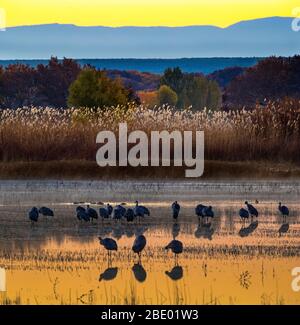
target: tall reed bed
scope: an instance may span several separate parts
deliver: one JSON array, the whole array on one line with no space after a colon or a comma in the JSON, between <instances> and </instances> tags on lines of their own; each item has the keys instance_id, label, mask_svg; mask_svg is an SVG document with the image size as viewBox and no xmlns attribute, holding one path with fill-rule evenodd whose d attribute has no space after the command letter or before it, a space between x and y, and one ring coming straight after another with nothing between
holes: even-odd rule
<instances>
[{"instance_id":1,"label":"tall reed bed","mask_svg":"<svg viewBox=\"0 0 300 325\"><path fill-rule=\"evenodd\" d=\"M41 161L82 159L83 160L95 160L95 154L98 147L96 143L96 135L99 131L106 130L117 131L119 122L127 122L129 130L142 130L148 133L154 130L205 130L205 143L206 159L213 160L239 161L250 160L262 160L300 162L300 101L286 99L280 102L270 102L251 111L244 110L238 111L212 111L206 110L196 112L189 109L183 110L177 110L168 106L149 108L144 106L112 107L100 110L82 108L58 109L29 107L31 108L5 109L0 111L0 161Z\"/></svg>"}]
</instances>

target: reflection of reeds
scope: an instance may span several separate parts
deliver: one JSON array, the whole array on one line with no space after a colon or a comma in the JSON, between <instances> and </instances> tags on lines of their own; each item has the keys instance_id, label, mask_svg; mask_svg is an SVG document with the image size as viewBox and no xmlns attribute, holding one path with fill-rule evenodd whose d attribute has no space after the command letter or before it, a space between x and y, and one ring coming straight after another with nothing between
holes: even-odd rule
<instances>
[{"instance_id":1,"label":"reflection of reeds","mask_svg":"<svg viewBox=\"0 0 300 325\"><path fill-rule=\"evenodd\" d=\"M204 130L206 141L206 158L213 160L257 160L268 159L298 162L300 145L300 103L286 100L280 103L269 103L263 108L257 108L253 111L210 112L206 110L195 112L190 110L178 111L166 106L150 109L146 107L130 105L127 110L122 107L115 107L97 112L87 109L70 109L62 110L47 108L23 108L15 110L0 110L0 160L5 161L15 161L20 160L29 161L64 160L95 160L95 154L97 147L95 141L97 133L102 130L117 130L119 122L127 122L130 130L143 130L147 133L153 130Z\"/></svg>"}]
</instances>

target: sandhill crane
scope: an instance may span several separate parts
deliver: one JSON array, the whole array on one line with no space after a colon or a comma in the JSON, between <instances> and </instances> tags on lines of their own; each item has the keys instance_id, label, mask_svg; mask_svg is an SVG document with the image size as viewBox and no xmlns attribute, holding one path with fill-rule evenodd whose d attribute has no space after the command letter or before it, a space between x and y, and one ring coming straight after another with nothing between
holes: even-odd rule
<instances>
[{"instance_id":1,"label":"sandhill crane","mask_svg":"<svg viewBox=\"0 0 300 325\"><path fill-rule=\"evenodd\" d=\"M200 217L203 218L204 218L203 210L206 208L207 208L207 206L200 204L198 205L197 205L195 209L195 213L198 217L198 221L200 222Z\"/></svg>"},{"instance_id":2,"label":"sandhill crane","mask_svg":"<svg viewBox=\"0 0 300 325\"><path fill-rule=\"evenodd\" d=\"M87 213L85 208L81 206L78 206L76 209L76 213L77 219L81 221L82 220L86 221L86 222L90 221L89 215Z\"/></svg>"},{"instance_id":3,"label":"sandhill crane","mask_svg":"<svg viewBox=\"0 0 300 325\"><path fill-rule=\"evenodd\" d=\"M29 212L28 214L29 218L30 219L32 224L35 222L37 222L39 217L39 212L37 208L35 207L33 207Z\"/></svg>"},{"instance_id":4,"label":"sandhill crane","mask_svg":"<svg viewBox=\"0 0 300 325\"><path fill-rule=\"evenodd\" d=\"M170 250L174 253L175 261L176 264L177 262L178 255L182 253L183 251L183 245L181 241L174 239L164 248L167 250L171 249Z\"/></svg>"},{"instance_id":5,"label":"sandhill crane","mask_svg":"<svg viewBox=\"0 0 300 325\"><path fill-rule=\"evenodd\" d=\"M214 213L212 209L212 206L208 206L208 207L203 208L202 213L203 215L206 219L206 223L208 223L208 219L210 218L214 218Z\"/></svg>"},{"instance_id":6,"label":"sandhill crane","mask_svg":"<svg viewBox=\"0 0 300 325\"><path fill-rule=\"evenodd\" d=\"M285 224L286 220L286 219L289 215L289 211L288 207L281 204L281 202L279 202L278 208L282 215L283 221Z\"/></svg>"},{"instance_id":7,"label":"sandhill crane","mask_svg":"<svg viewBox=\"0 0 300 325\"><path fill-rule=\"evenodd\" d=\"M146 239L144 235L141 235L137 236L133 244L132 249L134 253L138 254L139 261L140 263L141 257L141 253L144 249L146 245Z\"/></svg>"},{"instance_id":8,"label":"sandhill crane","mask_svg":"<svg viewBox=\"0 0 300 325\"><path fill-rule=\"evenodd\" d=\"M247 202L249 201L245 201L245 206L246 204L249 213L251 217L251 220L253 220L254 215L257 218L259 214L258 213L257 209L252 205Z\"/></svg>"},{"instance_id":9,"label":"sandhill crane","mask_svg":"<svg viewBox=\"0 0 300 325\"><path fill-rule=\"evenodd\" d=\"M93 219L98 219L98 214L96 210L92 208L88 205L87 206L86 212L89 218L93 221Z\"/></svg>"},{"instance_id":10,"label":"sandhill crane","mask_svg":"<svg viewBox=\"0 0 300 325\"><path fill-rule=\"evenodd\" d=\"M108 263L111 259L111 252L113 251L117 251L118 249L117 243L114 239L110 238L106 238L98 237L101 245L107 250L108 258Z\"/></svg>"},{"instance_id":11,"label":"sandhill crane","mask_svg":"<svg viewBox=\"0 0 300 325\"><path fill-rule=\"evenodd\" d=\"M150 212L149 209L144 206L139 205L138 201L135 201L136 205L134 209L134 213L135 217L138 217L140 221L140 217L144 217L145 215L150 216Z\"/></svg>"},{"instance_id":12,"label":"sandhill crane","mask_svg":"<svg viewBox=\"0 0 300 325\"><path fill-rule=\"evenodd\" d=\"M54 214L53 210L49 209L51 208L45 207L41 207L38 212L44 216L52 216L53 218Z\"/></svg>"},{"instance_id":13,"label":"sandhill crane","mask_svg":"<svg viewBox=\"0 0 300 325\"><path fill-rule=\"evenodd\" d=\"M239 215L243 222L243 224L245 224L245 220L249 218L249 214L248 210L247 210L243 208L242 207L239 211Z\"/></svg>"},{"instance_id":14,"label":"sandhill crane","mask_svg":"<svg viewBox=\"0 0 300 325\"><path fill-rule=\"evenodd\" d=\"M135 211L131 208L129 208L126 210L125 217L128 223L129 222L133 222L135 217L134 212Z\"/></svg>"},{"instance_id":15,"label":"sandhill crane","mask_svg":"<svg viewBox=\"0 0 300 325\"><path fill-rule=\"evenodd\" d=\"M106 207L101 207L99 210L99 214L103 221L104 218L105 219L109 219L112 213L113 209L111 205L109 204L108 203Z\"/></svg>"},{"instance_id":16,"label":"sandhill crane","mask_svg":"<svg viewBox=\"0 0 300 325\"><path fill-rule=\"evenodd\" d=\"M171 206L173 219L176 220L177 220L178 216L179 218L180 206L176 200L175 202L173 202Z\"/></svg>"},{"instance_id":17,"label":"sandhill crane","mask_svg":"<svg viewBox=\"0 0 300 325\"><path fill-rule=\"evenodd\" d=\"M122 205L118 205L114 208L113 213L113 218L119 220L123 218L125 216L126 212L126 207L125 209Z\"/></svg>"}]
</instances>

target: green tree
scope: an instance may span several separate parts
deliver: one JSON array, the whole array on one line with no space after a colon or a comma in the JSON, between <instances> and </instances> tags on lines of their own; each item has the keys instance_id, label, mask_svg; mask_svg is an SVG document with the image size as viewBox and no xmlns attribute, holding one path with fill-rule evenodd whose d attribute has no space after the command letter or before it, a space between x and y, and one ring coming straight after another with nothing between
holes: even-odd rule
<instances>
[{"instance_id":1,"label":"green tree","mask_svg":"<svg viewBox=\"0 0 300 325\"><path fill-rule=\"evenodd\" d=\"M158 93L158 104L161 105L168 104L172 106L175 106L177 102L178 98L178 97L175 91L172 90L169 86L163 85L159 88Z\"/></svg>"},{"instance_id":2,"label":"green tree","mask_svg":"<svg viewBox=\"0 0 300 325\"><path fill-rule=\"evenodd\" d=\"M81 71L77 78L71 85L69 89L68 106L81 107L100 108L119 105L125 105L128 103L130 94L128 90L123 87L121 82L119 79L113 80L108 78L104 72L89 68L88 68Z\"/></svg>"},{"instance_id":3,"label":"green tree","mask_svg":"<svg viewBox=\"0 0 300 325\"><path fill-rule=\"evenodd\" d=\"M204 75L196 74L184 74L178 67L173 69L167 69L161 79L161 85L165 85L171 88L171 90L175 91L177 95L177 107L182 109L187 107L192 106L194 110L200 110L206 107L213 110L219 109L221 102L221 91L218 85L215 81L211 81L207 79Z\"/></svg>"}]
</instances>

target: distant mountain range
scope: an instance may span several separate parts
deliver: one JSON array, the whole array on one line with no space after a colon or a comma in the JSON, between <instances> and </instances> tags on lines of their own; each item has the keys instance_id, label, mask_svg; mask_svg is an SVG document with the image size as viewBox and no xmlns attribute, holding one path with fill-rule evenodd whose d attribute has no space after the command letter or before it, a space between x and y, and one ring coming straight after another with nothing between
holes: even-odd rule
<instances>
[{"instance_id":1,"label":"distant mountain range","mask_svg":"<svg viewBox=\"0 0 300 325\"><path fill-rule=\"evenodd\" d=\"M202 57L264 57L272 55L288 56L300 53L300 32L294 32L291 27L292 18L276 17L239 22L224 29L212 26L164 27L121 27L117 28L105 27L82 27L71 25L54 24L16 27L9 28L4 32L0 32L0 59L45 59L51 56L78 58L169 58Z\"/></svg>"}]
</instances>

